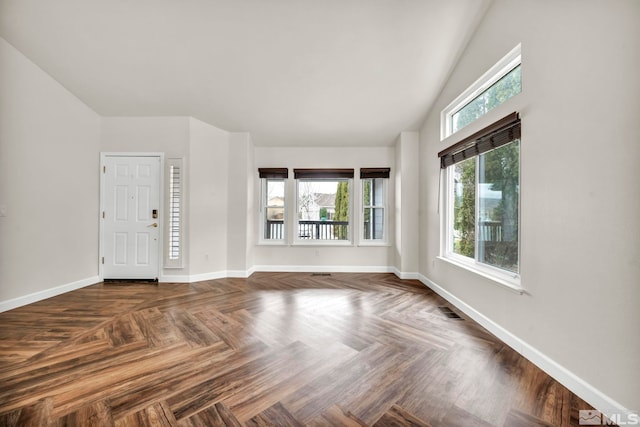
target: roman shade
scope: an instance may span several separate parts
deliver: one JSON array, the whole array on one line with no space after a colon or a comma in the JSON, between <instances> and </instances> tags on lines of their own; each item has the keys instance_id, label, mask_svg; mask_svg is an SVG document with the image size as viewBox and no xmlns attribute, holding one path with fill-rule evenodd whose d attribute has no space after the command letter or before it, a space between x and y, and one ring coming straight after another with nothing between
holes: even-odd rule
<instances>
[{"instance_id":1,"label":"roman shade","mask_svg":"<svg viewBox=\"0 0 640 427\"><path fill-rule=\"evenodd\" d=\"M441 168L445 168L452 165L509 143L514 140L519 139L521 135L521 124L519 113L514 112L493 123L464 139L437 153L441 163Z\"/></svg>"},{"instance_id":2,"label":"roman shade","mask_svg":"<svg viewBox=\"0 0 640 427\"><path fill-rule=\"evenodd\" d=\"M343 179L348 178L352 179L354 176L354 169L294 169L294 175L295 179Z\"/></svg>"},{"instance_id":3,"label":"roman shade","mask_svg":"<svg viewBox=\"0 0 640 427\"><path fill-rule=\"evenodd\" d=\"M390 174L390 168L360 168L360 179L383 178L389 178Z\"/></svg>"},{"instance_id":4,"label":"roman shade","mask_svg":"<svg viewBox=\"0 0 640 427\"><path fill-rule=\"evenodd\" d=\"M283 179L288 179L288 168L258 168L260 178Z\"/></svg>"}]
</instances>

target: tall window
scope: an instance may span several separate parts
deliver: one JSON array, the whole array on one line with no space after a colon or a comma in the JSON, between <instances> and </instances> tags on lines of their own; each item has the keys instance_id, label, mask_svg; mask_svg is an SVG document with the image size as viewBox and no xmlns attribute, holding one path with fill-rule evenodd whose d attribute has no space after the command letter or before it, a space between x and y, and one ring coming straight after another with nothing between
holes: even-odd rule
<instances>
[{"instance_id":1,"label":"tall window","mask_svg":"<svg viewBox=\"0 0 640 427\"><path fill-rule=\"evenodd\" d=\"M168 210L167 221L168 227L166 241L166 249L164 266L167 268L183 268L182 231L183 203L183 163L182 159L176 158L167 159L166 166L166 174L168 185Z\"/></svg>"},{"instance_id":2,"label":"tall window","mask_svg":"<svg viewBox=\"0 0 640 427\"><path fill-rule=\"evenodd\" d=\"M285 183L288 176L288 169L284 168L260 168L259 175L262 180L261 197L261 238L265 241L284 241L286 233L285 218L285 199Z\"/></svg>"},{"instance_id":3,"label":"tall window","mask_svg":"<svg viewBox=\"0 0 640 427\"><path fill-rule=\"evenodd\" d=\"M388 168L361 168L360 175L362 186L362 206L363 210L362 219L362 237L363 241L375 241L386 242L387 215L386 217L386 190L390 169Z\"/></svg>"},{"instance_id":4,"label":"tall window","mask_svg":"<svg viewBox=\"0 0 640 427\"><path fill-rule=\"evenodd\" d=\"M457 261L470 268L500 279L512 286L519 287L519 247L520 143L521 127L519 113L512 113L448 147L438 154L446 177L444 189L446 207L443 223L445 240L443 246L443 257ZM473 122L522 91L521 62L520 44L518 45L477 81L452 102L442 113L442 138L446 138L466 126L479 128Z\"/></svg>"},{"instance_id":5,"label":"tall window","mask_svg":"<svg viewBox=\"0 0 640 427\"><path fill-rule=\"evenodd\" d=\"M518 113L513 113L440 153L442 168L446 169L447 183L447 212L445 224L446 243L445 256L475 265L484 265L517 275L519 271L519 204L520 182L520 121Z\"/></svg>"},{"instance_id":6,"label":"tall window","mask_svg":"<svg viewBox=\"0 0 640 427\"><path fill-rule=\"evenodd\" d=\"M353 169L294 169L296 181L297 197L296 239L300 241L350 241L351 237L350 215L351 207L351 190L353 175Z\"/></svg>"}]
</instances>

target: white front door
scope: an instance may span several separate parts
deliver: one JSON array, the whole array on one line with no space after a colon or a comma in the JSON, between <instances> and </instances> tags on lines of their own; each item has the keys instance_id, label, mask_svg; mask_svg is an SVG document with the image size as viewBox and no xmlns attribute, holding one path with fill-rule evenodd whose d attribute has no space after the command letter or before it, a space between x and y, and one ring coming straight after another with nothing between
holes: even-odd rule
<instances>
[{"instance_id":1,"label":"white front door","mask_svg":"<svg viewBox=\"0 0 640 427\"><path fill-rule=\"evenodd\" d=\"M157 279L159 270L159 248L161 224L160 209L160 170L161 160L159 156L113 156L105 155L102 169L103 184L103 275L105 279Z\"/></svg>"}]
</instances>

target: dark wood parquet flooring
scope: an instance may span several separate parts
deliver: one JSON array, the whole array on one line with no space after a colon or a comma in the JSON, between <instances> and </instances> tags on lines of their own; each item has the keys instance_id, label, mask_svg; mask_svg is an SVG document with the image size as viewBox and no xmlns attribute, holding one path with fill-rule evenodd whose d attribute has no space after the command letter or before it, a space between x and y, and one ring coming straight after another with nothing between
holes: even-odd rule
<instances>
[{"instance_id":1,"label":"dark wood parquet flooring","mask_svg":"<svg viewBox=\"0 0 640 427\"><path fill-rule=\"evenodd\" d=\"M0 426L470 426L578 426L578 410L591 407L459 311L462 319L449 319L438 308L449 304L419 282L398 279L393 274L364 274L256 273L248 279L226 279L187 284L98 284L0 314Z\"/></svg>"}]
</instances>

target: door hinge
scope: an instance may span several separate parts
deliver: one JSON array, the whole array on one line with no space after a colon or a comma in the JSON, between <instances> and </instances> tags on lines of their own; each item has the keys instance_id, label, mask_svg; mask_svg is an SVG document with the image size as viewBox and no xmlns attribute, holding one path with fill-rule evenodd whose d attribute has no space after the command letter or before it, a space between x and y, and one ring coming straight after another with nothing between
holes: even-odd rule
<instances>
[{"instance_id":1,"label":"door hinge","mask_svg":"<svg viewBox=\"0 0 640 427\"><path fill-rule=\"evenodd\" d=\"M106 173L106 166L103 166L103 173Z\"/></svg>"},{"instance_id":2,"label":"door hinge","mask_svg":"<svg viewBox=\"0 0 640 427\"><path fill-rule=\"evenodd\" d=\"M106 258L102 257L102 264L104 264L105 259Z\"/></svg>"},{"instance_id":3,"label":"door hinge","mask_svg":"<svg viewBox=\"0 0 640 427\"><path fill-rule=\"evenodd\" d=\"M105 217L105 213L103 210L102 215L103 220Z\"/></svg>"}]
</instances>

